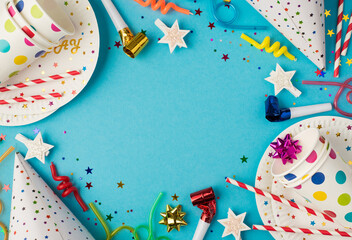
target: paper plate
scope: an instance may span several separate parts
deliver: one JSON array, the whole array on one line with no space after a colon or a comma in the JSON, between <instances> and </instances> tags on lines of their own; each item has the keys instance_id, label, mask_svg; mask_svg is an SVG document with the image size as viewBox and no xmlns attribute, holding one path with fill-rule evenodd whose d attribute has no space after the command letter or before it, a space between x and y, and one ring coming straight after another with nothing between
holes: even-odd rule
<instances>
[{"instance_id":1,"label":"paper plate","mask_svg":"<svg viewBox=\"0 0 352 240\"><path fill-rule=\"evenodd\" d=\"M321 134L329 140L334 146L345 161L352 161L352 151L350 150L352 137L352 120L339 117L317 117L302 121L291 126L281 133L278 137L283 137L288 133L295 135L311 127L318 128ZM257 207L264 224L273 225L311 228L322 229L330 229L341 228L334 224L311 216L281 204L277 203L260 196L256 196ZM288 199L292 199L296 202L309 206L310 204L292 190L285 188L273 178L270 172L274 158L269 157L269 153L273 152L272 148L268 147L263 156L259 165L256 178L256 187L269 191L277 195L282 195ZM272 235L276 240L300 240L340 239L345 239L341 237L331 237L310 235L286 233L279 233L273 232Z\"/></svg>"},{"instance_id":2,"label":"paper plate","mask_svg":"<svg viewBox=\"0 0 352 240\"><path fill-rule=\"evenodd\" d=\"M18 126L27 125L41 120L55 112L57 109L53 111L48 112L50 111L40 114L32 114L26 115L28 114L22 115L16 115L0 114L1 118L0 120L2 126Z\"/></svg>"},{"instance_id":3,"label":"paper plate","mask_svg":"<svg viewBox=\"0 0 352 240\"><path fill-rule=\"evenodd\" d=\"M5 86L16 83L25 82L31 79L35 79L66 72L72 70L82 70L81 74L74 77L61 80L56 80L51 82L29 87L1 93L1 99L10 99L16 97L26 97L34 95L43 95L55 92L64 93L63 97L59 99L52 99L12 104L13 105L0 105L0 125L21 125L28 124L28 118L31 118L33 122L51 114L55 110L71 101L75 96L79 94L89 81L95 69L99 54L99 32L96 17L92 8L88 0L57 0L64 10L71 18L75 26L76 31L74 35L67 37L61 41L61 44L44 55L25 70L20 72L18 75L7 81ZM19 118L13 116L25 116Z\"/></svg>"}]
</instances>

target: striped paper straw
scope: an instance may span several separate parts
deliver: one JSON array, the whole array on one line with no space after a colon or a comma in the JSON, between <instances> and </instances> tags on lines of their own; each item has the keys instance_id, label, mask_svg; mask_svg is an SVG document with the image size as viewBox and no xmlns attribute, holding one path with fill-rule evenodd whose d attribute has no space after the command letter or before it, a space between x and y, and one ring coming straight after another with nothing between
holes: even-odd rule
<instances>
[{"instance_id":1,"label":"striped paper straw","mask_svg":"<svg viewBox=\"0 0 352 240\"><path fill-rule=\"evenodd\" d=\"M262 190L243 183L233 179L227 178L226 181L227 182L231 184L247 190L252 192L270 199L279 202L288 206L306 213L312 215L322 218L331 222L335 221L329 216L327 214L316 211L310 208L291 201L286 199L270 193Z\"/></svg>"},{"instance_id":2,"label":"striped paper straw","mask_svg":"<svg viewBox=\"0 0 352 240\"><path fill-rule=\"evenodd\" d=\"M339 0L338 5L338 17L337 21L336 40L335 53L334 72L334 77L339 77L340 62L341 50L341 46L342 30L342 26L343 10L344 0Z\"/></svg>"},{"instance_id":3,"label":"striped paper straw","mask_svg":"<svg viewBox=\"0 0 352 240\"><path fill-rule=\"evenodd\" d=\"M335 230L329 230L313 229L301 228L281 227L277 227L266 225L253 225L252 228L254 230L261 230L266 231L279 232L309 234L318 235L331 236L348 237L352 238L352 233L350 232L341 231Z\"/></svg>"},{"instance_id":4,"label":"striped paper straw","mask_svg":"<svg viewBox=\"0 0 352 240\"><path fill-rule=\"evenodd\" d=\"M344 43L342 49L341 55L344 56L346 56L348 49L351 36L352 30L352 14L351 16L348 27L345 38Z\"/></svg>"},{"instance_id":5,"label":"striped paper straw","mask_svg":"<svg viewBox=\"0 0 352 240\"><path fill-rule=\"evenodd\" d=\"M11 91L11 90L23 88L31 86L48 82L55 80L58 80L71 77L77 75L81 74L81 71L79 70L73 70L75 71L71 71L64 73L53 75L43 78L32 80L30 80L24 83L19 83L11 85L6 87L2 87L0 88L0 92L4 92Z\"/></svg>"},{"instance_id":6,"label":"striped paper straw","mask_svg":"<svg viewBox=\"0 0 352 240\"><path fill-rule=\"evenodd\" d=\"M11 104L24 102L28 102L36 100L42 100L55 98L59 98L63 96L62 94L58 93L49 93L51 94L41 95L36 95L28 97L17 97L10 99L4 100L0 100L0 105Z\"/></svg>"}]
</instances>

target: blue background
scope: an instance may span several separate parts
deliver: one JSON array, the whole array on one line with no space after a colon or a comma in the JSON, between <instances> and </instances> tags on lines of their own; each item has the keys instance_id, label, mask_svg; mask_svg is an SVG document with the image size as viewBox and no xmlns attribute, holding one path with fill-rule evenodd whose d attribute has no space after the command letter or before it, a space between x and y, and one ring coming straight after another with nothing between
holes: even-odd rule
<instances>
[{"instance_id":1,"label":"blue background","mask_svg":"<svg viewBox=\"0 0 352 240\"><path fill-rule=\"evenodd\" d=\"M245 223L249 226L262 223L258 213L253 194L230 186L226 189L225 176L236 175L237 179L250 184L254 184L258 164L265 149L278 133L303 118L279 123L270 123L264 117L265 94L274 94L274 86L264 80L279 62L285 71L297 70L292 83L304 93L297 99L284 89L278 96L282 106L289 107L328 102L332 102L338 88L332 87L320 90L320 86L303 86L301 80L323 80L316 76L314 65L243 0L234 1L240 14L238 24L264 24L268 26L267 31L245 31L248 35L261 42L267 34L275 41L283 42L298 59L295 63L283 57L276 58L271 54L259 51L240 38L242 31L225 29L216 23L213 30L207 27L214 20L211 14L209 0L189 1L174 0L178 4L193 11L199 8L203 11L200 16L187 16L173 11L166 15L142 7L132 0L115 0L114 2L134 33L145 30L151 42L136 59L131 59L114 46L119 37L100 0L90 1L96 13L100 28L101 44L100 56L96 71L88 85L76 99L46 119L28 126L16 127L1 127L1 133L8 135L0 147L4 151L11 145L15 145L17 150L25 155L26 147L13 139L19 131L31 139L35 137L33 130L38 127L42 132L45 142L55 145L45 165L34 159L29 161L53 189L59 184L52 180L49 167L51 160L55 163L60 175L70 175L86 202L97 201L97 206L104 216L111 213L114 218L108 223L112 229L124 223L133 227L147 223L150 209L160 191L165 194L157 208L154 219L156 236L166 235L173 239L191 239L202 212L190 203L189 193L212 186L218 198L216 219L226 218L229 207L237 214L247 212ZM171 55L167 45L156 43L164 34L153 24L158 17L170 27L177 18L181 29L193 30L185 38L188 48L176 49ZM159 213L165 211L166 204L176 205L181 204L185 212L188 225L179 232L175 230L168 234L165 227L156 223L161 219ZM92 210L84 214L72 196L62 199L97 239L105 239L103 228L95 221ZM12 184L13 155L0 164L1 184ZM327 36L327 73L324 80L333 80L333 54L335 38ZM336 29L337 0L326 2L326 8L333 14L326 19L327 29ZM5 208L0 220L9 223L11 192L0 191L0 199L4 202ZM220 239L224 228L214 220L205 239ZM243 239L272 239L269 233L248 231L243 233ZM346 79L351 71L343 57L340 82ZM352 2L346 1L345 14L352 11ZM116 239L132 239L131 235L127 232L120 235ZM122 190L116 186L121 180L125 184ZM85 168L93 168L93 174L86 174ZM222 54L228 54L230 60L222 60ZM85 188L86 182L92 182L93 188ZM171 195L179 195L178 202L172 200ZM240 158L244 155L249 159L243 164ZM342 98L344 108L350 108ZM339 115L334 111L327 115ZM347 56L352 58L352 49Z\"/></svg>"}]
</instances>

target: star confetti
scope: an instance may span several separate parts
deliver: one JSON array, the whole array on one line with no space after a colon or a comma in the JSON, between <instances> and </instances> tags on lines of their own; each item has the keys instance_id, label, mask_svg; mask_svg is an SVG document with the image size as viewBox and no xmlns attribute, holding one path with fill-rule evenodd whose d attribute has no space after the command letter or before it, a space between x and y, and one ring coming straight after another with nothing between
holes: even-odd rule
<instances>
[{"instance_id":1,"label":"star confetti","mask_svg":"<svg viewBox=\"0 0 352 240\"><path fill-rule=\"evenodd\" d=\"M172 201L178 201L179 195L178 197L175 193L172 197L171 195L172 199Z\"/></svg>"},{"instance_id":2,"label":"star confetti","mask_svg":"<svg viewBox=\"0 0 352 240\"><path fill-rule=\"evenodd\" d=\"M330 12L332 10L325 10L325 13L324 13L326 17L330 16L331 15Z\"/></svg>"},{"instance_id":3,"label":"star confetti","mask_svg":"<svg viewBox=\"0 0 352 240\"><path fill-rule=\"evenodd\" d=\"M119 181L121 182L116 184L118 184L118 188L124 188L122 187L126 184L122 183L122 181Z\"/></svg>"},{"instance_id":4,"label":"star confetti","mask_svg":"<svg viewBox=\"0 0 352 240\"><path fill-rule=\"evenodd\" d=\"M273 84L274 84L275 90L275 95L276 95L284 89L284 88L291 92L295 97L299 97L301 95L301 91L294 87L291 81L291 80L294 75L296 71L291 71L285 72L278 63L276 66L276 71L273 71L270 73L270 77L264 79L267 81Z\"/></svg>"},{"instance_id":5,"label":"star confetti","mask_svg":"<svg viewBox=\"0 0 352 240\"><path fill-rule=\"evenodd\" d=\"M167 211L159 214L164 218L158 222L160 223L158 224L162 224L167 226L167 232L169 232L175 229L178 231L180 231L180 227L183 226L187 225L187 223L183 219L186 214L187 213L182 212L182 206L180 205L176 206L178 207L173 208L169 205L167 205L166 210Z\"/></svg>"},{"instance_id":6,"label":"star confetti","mask_svg":"<svg viewBox=\"0 0 352 240\"><path fill-rule=\"evenodd\" d=\"M164 37L159 40L158 43L165 43L169 45L170 53L172 53L176 47L177 45L180 49L182 47L187 48L187 46L183 38L191 31L189 30L180 30L179 27L177 19L172 26L171 28L167 27L160 19L155 20L155 25L165 34Z\"/></svg>"},{"instance_id":7,"label":"star confetti","mask_svg":"<svg viewBox=\"0 0 352 240\"><path fill-rule=\"evenodd\" d=\"M223 57L220 59L223 59L225 62L229 59L228 54L223 54Z\"/></svg>"},{"instance_id":8,"label":"star confetti","mask_svg":"<svg viewBox=\"0 0 352 240\"><path fill-rule=\"evenodd\" d=\"M10 184L6 185L5 183L3 189L4 190L7 192L9 190L11 190L9 186L10 186Z\"/></svg>"},{"instance_id":9,"label":"star confetti","mask_svg":"<svg viewBox=\"0 0 352 240\"><path fill-rule=\"evenodd\" d=\"M34 140L31 140L27 138L21 134L17 134L15 138L17 140L21 142L27 146L28 151L26 155L25 160L27 160L35 157L39 160L44 164L45 164L45 156L48 156L49 152L50 149L54 147L53 145L48 144L44 143L42 137L41 132L39 132L37 136L36 136Z\"/></svg>"},{"instance_id":10,"label":"star confetti","mask_svg":"<svg viewBox=\"0 0 352 240\"><path fill-rule=\"evenodd\" d=\"M243 163L247 163L247 158L248 160L247 156L246 158L244 154L242 158L240 158L242 162Z\"/></svg>"},{"instance_id":11,"label":"star confetti","mask_svg":"<svg viewBox=\"0 0 352 240\"><path fill-rule=\"evenodd\" d=\"M240 240L241 238L241 232L244 231L250 230L250 228L246 225L243 223L246 215L246 213L236 216L230 208L228 211L228 218L219 220L217 221L225 227L222 237L225 237L232 234L235 238L236 240Z\"/></svg>"},{"instance_id":12,"label":"star confetti","mask_svg":"<svg viewBox=\"0 0 352 240\"><path fill-rule=\"evenodd\" d=\"M87 169L84 170L88 173L86 174L92 174L92 170L94 169L90 168L89 169L89 165Z\"/></svg>"},{"instance_id":13,"label":"star confetti","mask_svg":"<svg viewBox=\"0 0 352 240\"><path fill-rule=\"evenodd\" d=\"M204 12L200 10L200 8L197 9L199 10L195 10L196 13L194 14L197 15L201 16L201 13Z\"/></svg>"},{"instance_id":14,"label":"star confetti","mask_svg":"<svg viewBox=\"0 0 352 240\"><path fill-rule=\"evenodd\" d=\"M214 27L215 29L214 23L210 23L210 21L208 27L212 30Z\"/></svg>"},{"instance_id":15,"label":"star confetti","mask_svg":"<svg viewBox=\"0 0 352 240\"><path fill-rule=\"evenodd\" d=\"M88 182L90 183L86 182L86 186L84 187L88 188L89 191L91 187L92 189L93 185L92 187L92 182Z\"/></svg>"},{"instance_id":16,"label":"star confetti","mask_svg":"<svg viewBox=\"0 0 352 240\"><path fill-rule=\"evenodd\" d=\"M0 141L5 141L6 135L4 135L1 133L0 137Z\"/></svg>"},{"instance_id":17,"label":"star confetti","mask_svg":"<svg viewBox=\"0 0 352 240\"><path fill-rule=\"evenodd\" d=\"M123 45L121 43L120 41L117 42L116 40L114 46L118 48Z\"/></svg>"},{"instance_id":18,"label":"star confetti","mask_svg":"<svg viewBox=\"0 0 352 240\"><path fill-rule=\"evenodd\" d=\"M106 215L106 220L107 220L111 221L114 217L110 214L108 215Z\"/></svg>"}]
</instances>

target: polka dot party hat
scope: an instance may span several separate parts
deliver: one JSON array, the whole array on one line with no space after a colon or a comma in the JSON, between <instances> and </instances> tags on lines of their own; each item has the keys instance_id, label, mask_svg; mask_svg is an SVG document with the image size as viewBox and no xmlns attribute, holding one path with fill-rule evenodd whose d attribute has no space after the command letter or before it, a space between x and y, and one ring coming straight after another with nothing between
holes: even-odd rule
<instances>
[{"instance_id":1,"label":"polka dot party hat","mask_svg":"<svg viewBox=\"0 0 352 240\"><path fill-rule=\"evenodd\" d=\"M22 156L19 152L15 156L11 212L9 240L37 240L41 239L62 240L92 240L94 239L88 231L55 194L51 189Z\"/></svg>"},{"instance_id":2,"label":"polka dot party hat","mask_svg":"<svg viewBox=\"0 0 352 240\"><path fill-rule=\"evenodd\" d=\"M324 6L324 1L322 0L311 1L271 0L248 0L246 1L260 13L281 33L307 57L320 69L325 68L325 29Z\"/></svg>"}]
</instances>

